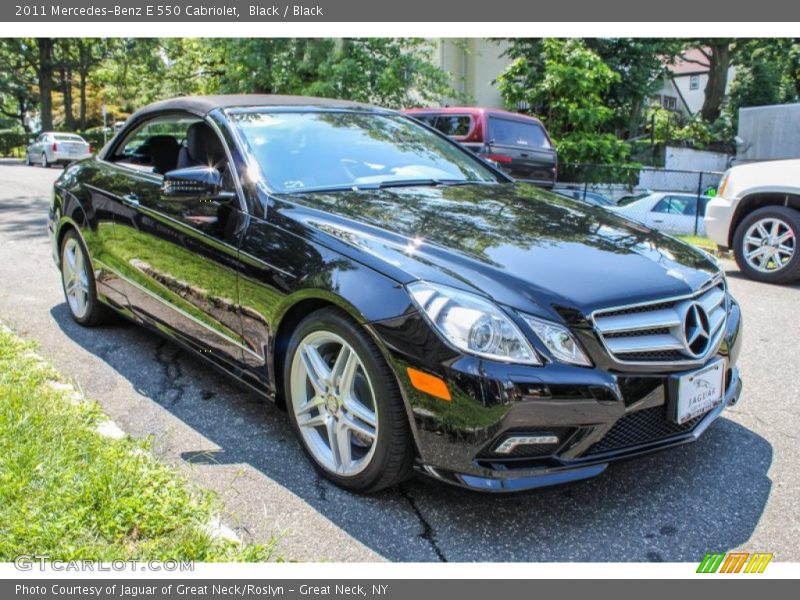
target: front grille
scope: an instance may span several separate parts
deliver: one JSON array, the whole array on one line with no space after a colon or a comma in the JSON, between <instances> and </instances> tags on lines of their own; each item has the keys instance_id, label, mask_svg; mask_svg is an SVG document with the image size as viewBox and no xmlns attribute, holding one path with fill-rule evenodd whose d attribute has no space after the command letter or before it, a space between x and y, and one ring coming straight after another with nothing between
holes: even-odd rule
<instances>
[{"instance_id":1,"label":"front grille","mask_svg":"<svg viewBox=\"0 0 800 600\"><path fill-rule=\"evenodd\" d=\"M680 434L690 432L705 415L701 415L681 425L668 420L666 416L666 407L662 405L642 410L625 415L616 423L602 439L589 448L585 455L592 455L658 441Z\"/></svg>"},{"instance_id":2,"label":"front grille","mask_svg":"<svg viewBox=\"0 0 800 600\"><path fill-rule=\"evenodd\" d=\"M701 360L717 349L724 333L727 313L725 285L722 279L717 279L712 284L693 296L657 301L635 306L599 310L593 314L595 328L606 349L615 361L628 364L641 363L683 363ZM708 333L695 340L686 340L696 329L699 322Z\"/></svg>"}]
</instances>

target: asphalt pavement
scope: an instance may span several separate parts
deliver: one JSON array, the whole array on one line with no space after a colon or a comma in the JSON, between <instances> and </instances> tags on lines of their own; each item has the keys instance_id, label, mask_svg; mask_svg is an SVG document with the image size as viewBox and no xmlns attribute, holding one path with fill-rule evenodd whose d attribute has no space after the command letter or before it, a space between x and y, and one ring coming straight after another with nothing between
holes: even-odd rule
<instances>
[{"instance_id":1,"label":"asphalt pavement","mask_svg":"<svg viewBox=\"0 0 800 600\"><path fill-rule=\"evenodd\" d=\"M800 386L800 319L798 313L800 286L771 286L742 279L734 263L725 261L731 289L743 307L745 330L741 366L745 395L697 443L613 465L599 478L562 487L499 497L460 490L418 477L394 489L364 497L344 492L317 476L304 457L284 413L156 335L124 322L95 329L83 329L70 320L50 253L45 228L49 193L59 170L23 166L18 161L0 160L0 319L40 345L41 352L133 437L151 437L155 452L197 484L218 492L224 503L223 522L244 539L262 541L278 537L278 554L290 560L348 561L699 561L705 553L737 549L775 553L775 561L800 561L800 450L798 446Z\"/></svg>"}]
</instances>

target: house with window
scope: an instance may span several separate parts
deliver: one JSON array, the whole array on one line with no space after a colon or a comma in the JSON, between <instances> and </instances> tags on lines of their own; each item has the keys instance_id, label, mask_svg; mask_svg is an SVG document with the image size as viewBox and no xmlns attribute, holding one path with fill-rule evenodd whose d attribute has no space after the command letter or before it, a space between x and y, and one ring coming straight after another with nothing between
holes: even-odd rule
<instances>
[{"instance_id":1,"label":"house with window","mask_svg":"<svg viewBox=\"0 0 800 600\"><path fill-rule=\"evenodd\" d=\"M693 116L701 110L705 96L705 89L709 74L708 58L698 49L691 49L668 68L669 73L662 86L651 99L654 104L659 105L666 109L680 113L687 118ZM729 71L727 85L729 89L735 74L735 67L731 67Z\"/></svg>"}]
</instances>

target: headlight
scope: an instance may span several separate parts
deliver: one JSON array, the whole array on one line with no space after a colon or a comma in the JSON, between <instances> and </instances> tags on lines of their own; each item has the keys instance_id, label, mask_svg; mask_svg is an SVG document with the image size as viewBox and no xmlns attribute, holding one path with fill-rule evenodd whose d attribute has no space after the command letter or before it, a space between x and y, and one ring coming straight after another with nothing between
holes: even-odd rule
<instances>
[{"instance_id":1,"label":"headlight","mask_svg":"<svg viewBox=\"0 0 800 600\"><path fill-rule=\"evenodd\" d=\"M406 286L414 302L428 318L438 332L453 346L467 353L500 361L537 365L542 363L525 337L516 325L494 304L478 296L445 286L424 282L416 282Z\"/></svg>"},{"instance_id":2,"label":"headlight","mask_svg":"<svg viewBox=\"0 0 800 600\"><path fill-rule=\"evenodd\" d=\"M591 366L591 362L581 348L578 342L567 328L555 323L543 320L527 315L522 315L523 318L555 358L561 362L582 366Z\"/></svg>"}]
</instances>

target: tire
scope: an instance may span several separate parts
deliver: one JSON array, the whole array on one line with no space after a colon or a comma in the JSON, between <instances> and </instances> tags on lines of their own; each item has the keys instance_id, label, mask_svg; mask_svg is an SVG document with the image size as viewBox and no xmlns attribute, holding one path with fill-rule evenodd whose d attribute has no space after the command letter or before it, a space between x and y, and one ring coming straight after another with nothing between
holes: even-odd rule
<instances>
[{"instance_id":1,"label":"tire","mask_svg":"<svg viewBox=\"0 0 800 600\"><path fill-rule=\"evenodd\" d=\"M30 154L26 151L25 164L27 166L32 166L33 163L32 162Z\"/></svg>"},{"instance_id":2,"label":"tire","mask_svg":"<svg viewBox=\"0 0 800 600\"><path fill-rule=\"evenodd\" d=\"M93 327L108 321L112 314L110 309L99 301L96 290L96 285L88 253L81 239L75 230L70 230L65 235L62 241L60 254L62 287L70 314L74 321L85 327Z\"/></svg>"},{"instance_id":3,"label":"tire","mask_svg":"<svg viewBox=\"0 0 800 600\"><path fill-rule=\"evenodd\" d=\"M800 249L797 244L800 239L800 212L790 208L781 206L769 206L757 210L747 215L738 226L734 235L733 246L736 262L743 273L749 278L765 283L784 284L800 279Z\"/></svg>"},{"instance_id":4,"label":"tire","mask_svg":"<svg viewBox=\"0 0 800 600\"><path fill-rule=\"evenodd\" d=\"M50 163L49 163L47 158L46 153L43 152L41 156L41 163L43 168L48 168L50 167Z\"/></svg>"},{"instance_id":5,"label":"tire","mask_svg":"<svg viewBox=\"0 0 800 600\"><path fill-rule=\"evenodd\" d=\"M410 476L415 456L408 418L394 375L372 339L340 309L324 308L311 314L298 324L289 341L283 367L284 393L291 423L306 454L321 474L338 485L353 492L370 493L398 484ZM338 380L336 384L320 385L325 381Z\"/></svg>"}]
</instances>

